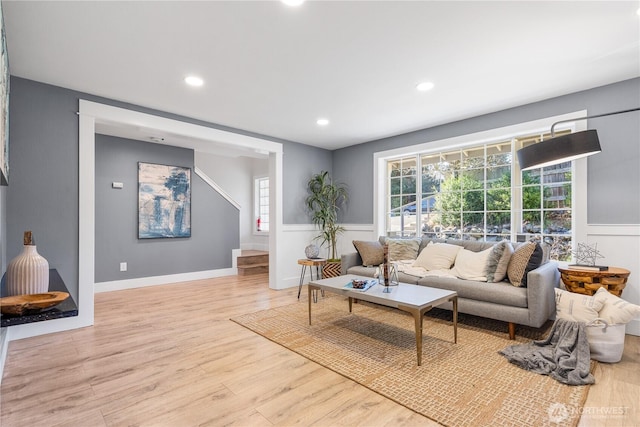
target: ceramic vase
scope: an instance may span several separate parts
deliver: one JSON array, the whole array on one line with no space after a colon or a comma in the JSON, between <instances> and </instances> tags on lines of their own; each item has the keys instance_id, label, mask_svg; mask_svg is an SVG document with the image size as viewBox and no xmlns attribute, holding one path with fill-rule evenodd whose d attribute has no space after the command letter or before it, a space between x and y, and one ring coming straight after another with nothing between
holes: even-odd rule
<instances>
[{"instance_id":1,"label":"ceramic vase","mask_svg":"<svg viewBox=\"0 0 640 427\"><path fill-rule=\"evenodd\" d=\"M32 294L47 293L49 286L49 264L47 260L38 253L35 245L24 245L22 253L9 262L7 267L6 278L7 292L9 296Z\"/></svg>"}]
</instances>

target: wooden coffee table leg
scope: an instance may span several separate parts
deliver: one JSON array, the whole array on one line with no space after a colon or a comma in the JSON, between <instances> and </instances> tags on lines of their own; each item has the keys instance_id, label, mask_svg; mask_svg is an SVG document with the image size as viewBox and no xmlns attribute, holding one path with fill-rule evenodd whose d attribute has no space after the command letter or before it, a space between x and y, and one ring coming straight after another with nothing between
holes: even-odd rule
<instances>
[{"instance_id":1,"label":"wooden coffee table leg","mask_svg":"<svg viewBox=\"0 0 640 427\"><path fill-rule=\"evenodd\" d=\"M313 295L316 288L309 284L308 287L308 305L309 321L309 325L311 325L311 316L312 298L312 293Z\"/></svg>"}]
</instances>

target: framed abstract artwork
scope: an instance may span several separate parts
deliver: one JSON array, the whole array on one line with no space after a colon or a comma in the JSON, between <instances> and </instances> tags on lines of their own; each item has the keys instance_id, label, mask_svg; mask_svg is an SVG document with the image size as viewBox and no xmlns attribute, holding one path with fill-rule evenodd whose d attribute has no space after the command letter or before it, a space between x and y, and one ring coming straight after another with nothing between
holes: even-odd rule
<instances>
[{"instance_id":1,"label":"framed abstract artwork","mask_svg":"<svg viewBox=\"0 0 640 427\"><path fill-rule=\"evenodd\" d=\"M8 185L9 173L9 94L10 78L7 46L6 41L5 29L1 5L0 6L0 61L0 185Z\"/></svg>"},{"instance_id":2,"label":"framed abstract artwork","mask_svg":"<svg viewBox=\"0 0 640 427\"><path fill-rule=\"evenodd\" d=\"M191 168L175 166L138 162L138 239L171 238L185 238L191 236Z\"/></svg>"}]
</instances>

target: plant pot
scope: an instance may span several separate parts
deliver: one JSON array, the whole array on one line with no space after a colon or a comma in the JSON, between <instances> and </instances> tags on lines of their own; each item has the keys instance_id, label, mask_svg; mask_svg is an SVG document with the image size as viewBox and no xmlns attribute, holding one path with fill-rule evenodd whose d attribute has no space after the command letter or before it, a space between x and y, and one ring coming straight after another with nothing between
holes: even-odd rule
<instances>
[{"instance_id":1,"label":"plant pot","mask_svg":"<svg viewBox=\"0 0 640 427\"><path fill-rule=\"evenodd\" d=\"M337 261L327 261L327 263L323 266L322 273L322 277L325 278L337 277L341 275L341 261L339 260Z\"/></svg>"}]
</instances>

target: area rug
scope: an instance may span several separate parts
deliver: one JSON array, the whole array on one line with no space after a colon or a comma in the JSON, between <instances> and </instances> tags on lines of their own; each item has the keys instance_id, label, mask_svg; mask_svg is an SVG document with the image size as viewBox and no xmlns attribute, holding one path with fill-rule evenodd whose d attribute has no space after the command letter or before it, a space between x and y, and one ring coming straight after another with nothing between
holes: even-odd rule
<instances>
[{"instance_id":1,"label":"area rug","mask_svg":"<svg viewBox=\"0 0 640 427\"><path fill-rule=\"evenodd\" d=\"M566 386L548 377L528 372L509 363L498 351L510 345L541 338L546 331L520 327L516 341L509 341L505 323L459 314L458 343L454 344L450 311L434 309L426 315L423 330L423 353L422 366L417 366L414 321L410 315L397 310L362 302L354 304L353 313L349 314L347 299L330 294L312 306L312 326L308 324L307 301L236 317L231 320L422 415L447 426L576 426L589 386Z\"/></svg>"}]
</instances>

